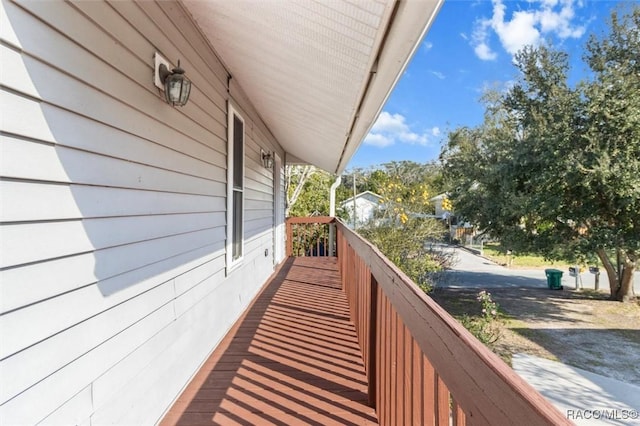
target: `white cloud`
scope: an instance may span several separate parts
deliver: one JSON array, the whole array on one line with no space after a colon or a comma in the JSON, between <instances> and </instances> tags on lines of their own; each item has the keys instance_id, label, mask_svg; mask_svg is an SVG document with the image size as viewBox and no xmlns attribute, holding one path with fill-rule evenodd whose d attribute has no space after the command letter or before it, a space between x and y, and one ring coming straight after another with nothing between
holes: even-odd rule
<instances>
[{"instance_id":1,"label":"white cloud","mask_svg":"<svg viewBox=\"0 0 640 426\"><path fill-rule=\"evenodd\" d=\"M487 30L490 25L490 20L484 20L477 23L472 36L472 45L474 45L474 51L477 57L485 61L494 60L497 58L497 54L491 49L487 43L489 36Z\"/></svg>"},{"instance_id":2,"label":"white cloud","mask_svg":"<svg viewBox=\"0 0 640 426\"><path fill-rule=\"evenodd\" d=\"M491 27L497 34L504 49L508 52L513 55L524 46L529 45L537 46L539 42L541 34L536 27L537 20L534 13L519 11L514 13L510 21L505 21L505 13L506 7L499 0L494 2L494 14L491 23Z\"/></svg>"},{"instance_id":3,"label":"white cloud","mask_svg":"<svg viewBox=\"0 0 640 426\"><path fill-rule=\"evenodd\" d=\"M386 147L398 143L404 143L416 145L425 145L429 142L427 133L418 133L412 130L406 122L405 116L398 114L393 114L383 111L374 124L370 132L364 140L364 144L380 147Z\"/></svg>"},{"instance_id":4,"label":"white cloud","mask_svg":"<svg viewBox=\"0 0 640 426\"><path fill-rule=\"evenodd\" d=\"M369 133L364 140L364 144L380 147L384 147L392 145L394 142L393 140L381 134Z\"/></svg>"},{"instance_id":5,"label":"white cloud","mask_svg":"<svg viewBox=\"0 0 640 426\"><path fill-rule=\"evenodd\" d=\"M585 25L572 25L572 21L575 17L575 13L574 6L572 1L565 1L562 6L561 10L555 14L551 8L546 8L538 13L538 18L540 22L542 33L555 33L560 39L575 38L580 38L585 33L586 29Z\"/></svg>"},{"instance_id":6,"label":"white cloud","mask_svg":"<svg viewBox=\"0 0 640 426\"><path fill-rule=\"evenodd\" d=\"M433 46L433 43L427 41L423 43L424 50L425 49L427 51L431 50Z\"/></svg>"},{"instance_id":7,"label":"white cloud","mask_svg":"<svg viewBox=\"0 0 640 426\"><path fill-rule=\"evenodd\" d=\"M441 134L439 127L433 127L431 130L432 135L437 137L438 136Z\"/></svg>"},{"instance_id":8,"label":"white cloud","mask_svg":"<svg viewBox=\"0 0 640 426\"><path fill-rule=\"evenodd\" d=\"M478 58L485 61L494 60L497 58L497 54L491 50L491 49L485 42L479 44L474 48L474 52L475 52Z\"/></svg>"},{"instance_id":9,"label":"white cloud","mask_svg":"<svg viewBox=\"0 0 640 426\"><path fill-rule=\"evenodd\" d=\"M428 71L433 75L437 77L439 79L445 79L445 75L441 72L432 70Z\"/></svg>"},{"instance_id":10,"label":"white cloud","mask_svg":"<svg viewBox=\"0 0 640 426\"><path fill-rule=\"evenodd\" d=\"M405 123L405 118L400 114L391 114L383 110L379 116L374 124L372 128L372 132L377 133L399 133L407 130L407 126Z\"/></svg>"},{"instance_id":11,"label":"white cloud","mask_svg":"<svg viewBox=\"0 0 640 426\"><path fill-rule=\"evenodd\" d=\"M513 12L510 19L507 15L507 3L502 0L493 0L493 16L489 19L481 19L476 22L471 43L476 55L483 60L491 60L496 58L496 53L490 48L490 40L492 33L497 36L501 45L512 56L526 45L538 46L545 37L554 36L562 40L569 38L581 38L585 32L585 26L575 23L576 17L574 8L583 6L578 0L545 0L529 3L536 6L528 10L521 10Z\"/></svg>"}]
</instances>

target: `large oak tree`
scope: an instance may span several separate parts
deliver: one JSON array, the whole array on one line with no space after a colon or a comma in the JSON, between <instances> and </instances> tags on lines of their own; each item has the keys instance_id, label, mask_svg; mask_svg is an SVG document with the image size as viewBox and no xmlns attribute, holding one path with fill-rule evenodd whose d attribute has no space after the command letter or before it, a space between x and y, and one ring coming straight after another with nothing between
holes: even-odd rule
<instances>
[{"instance_id":1,"label":"large oak tree","mask_svg":"<svg viewBox=\"0 0 640 426\"><path fill-rule=\"evenodd\" d=\"M612 298L625 301L633 298L633 275L638 265L640 248L640 7L635 6L628 14L612 13L609 33L601 37L592 36L586 47L585 59L591 71L589 78L572 87L568 83L569 60L567 54L547 46L525 48L513 58L521 78L507 90L485 95L486 112L483 124L475 128L460 128L450 132L441 159L456 211L515 249L541 252L550 258L567 257L587 258L595 253L601 260L608 275Z\"/></svg>"}]
</instances>

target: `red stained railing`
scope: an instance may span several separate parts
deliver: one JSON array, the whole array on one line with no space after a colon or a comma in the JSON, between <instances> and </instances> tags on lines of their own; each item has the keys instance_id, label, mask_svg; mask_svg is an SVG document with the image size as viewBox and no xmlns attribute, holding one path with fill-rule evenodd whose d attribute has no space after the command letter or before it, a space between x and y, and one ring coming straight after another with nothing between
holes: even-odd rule
<instances>
[{"instance_id":1,"label":"red stained railing","mask_svg":"<svg viewBox=\"0 0 640 426\"><path fill-rule=\"evenodd\" d=\"M356 328L369 383L369 402L375 408L381 425L522 425L563 425L571 423L536 391L421 290L371 244L333 218L294 218L287 221L288 255L296 255L293 249L296 233L307 235L292 228L314 224L336 224L336 246L343 288L349 300L351 316ZM308 249L297 249L305 254L313 252Z\"/></svg>"},{"instance_id":2,"label":"red stained railing","mask_svg":"<svg viewBox=\"0 0 640 426\"><path fill-rule=\"evenodd\" d=\"M287 255L296 257L305 256L329 256L335 253L335 237L333 244L330 240L330 235L336 228L336 223L334 218L328 217L293 217L287 219L286 223L287 237L286 245Z\"/></svg>"}]
</instances>

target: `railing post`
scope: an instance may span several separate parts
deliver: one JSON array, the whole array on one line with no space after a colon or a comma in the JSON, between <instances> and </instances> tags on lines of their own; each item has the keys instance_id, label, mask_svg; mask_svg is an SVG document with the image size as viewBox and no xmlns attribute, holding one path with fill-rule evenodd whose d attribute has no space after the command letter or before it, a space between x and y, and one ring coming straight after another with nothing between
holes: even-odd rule
<instances>
[{"instance_id":1,"label":"railing post","mask_svg":"<svg viewBox=\"0 0 640 426\"><path fill-rule=\"evenodd\" d=\"M338 249L338 262L340 266L341 280L342 290L344 291L346 287L345 283L346 281L346 255L347 257L346 242L342 231L340 228L338 236L338 240L340 245Z\"/></svg>"},{"instance_id":2,"label":"railing post","mask_svg":"<svg viewBox=\"0 0 640 426\"><path fill-rule=\"evenodd\" d=\"M449 397L449 391L447 387L440 377L437 371L434 375L435 399L435 417L436 425L449 425L450 414Z\"/></svg>"},{"instance_id":3,"label":"railing post","mask_svg":"<svg viewBox=\"0 0 640 426\"><path fill-rule=\"evenodd\" d=\"M335 247L336 233L335 224L333 224L335 223L329 224L329 240L328 247L329 245L328 255L331 256L335 256Z\"/></svg>"},{"instance_id":4,"label":"railing post","mask_svg":"<svg viewBox=\"0 0 640 426\"><path fill-rule=\"evenodd\" d=\"M293 254L293 225L291 221L287 217L286 222L286 256L290 258Z\"/></svg>"},{"instance_id":5,"label":"railing post","mask_svg":"<svg viewBox=\"0 0 640 426\"><path fill-rule=\"evenodd\" d=\"M367 368L368 376L368 389L369 405L375 409L377 409L376 405L377 397L377 355L379 344L377 340L378 333L377 314L378 305L377 301L378 291L378 284L372 273L369 278L371 283L370 288L370 299L369 324L369 331L368 364Z\"/></svg>"}]
</instances>

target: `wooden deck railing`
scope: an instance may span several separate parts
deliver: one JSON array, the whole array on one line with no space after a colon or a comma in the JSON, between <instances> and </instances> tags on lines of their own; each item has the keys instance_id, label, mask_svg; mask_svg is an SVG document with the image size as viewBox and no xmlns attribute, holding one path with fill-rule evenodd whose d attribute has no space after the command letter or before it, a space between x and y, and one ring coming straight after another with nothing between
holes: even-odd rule
<instances>
[{"instance_id":1,"label":"wooden deck railing","mask_svg":"<svg viewBox=\"0 0 640 426\"><path fill-rule=\"evenodd\" d=\"M288 236L292 235L291 225L316 222L321 224L335 223L338 259L343 287L349 300L351 316L356 328L369 383L369 402L376 410L381 425L405 424L430 425L567 425L571 423L545 399L428 296L374 247L339 221L327 217L287 220Z\"/></svg>"},{"instance_id":2,"label":"wooden deck railing","mask_svg":"<svg viewBox=\"0 0 640 426\"><path fill-rule=\"evenodd\" d=\"M331 239L330 234L335 233L335 219L330 217L293 217L287 219L286 233L287 231L286 252L287 256L330 256L335 254L335 238Z\"/></svg>"}]
</instances>

